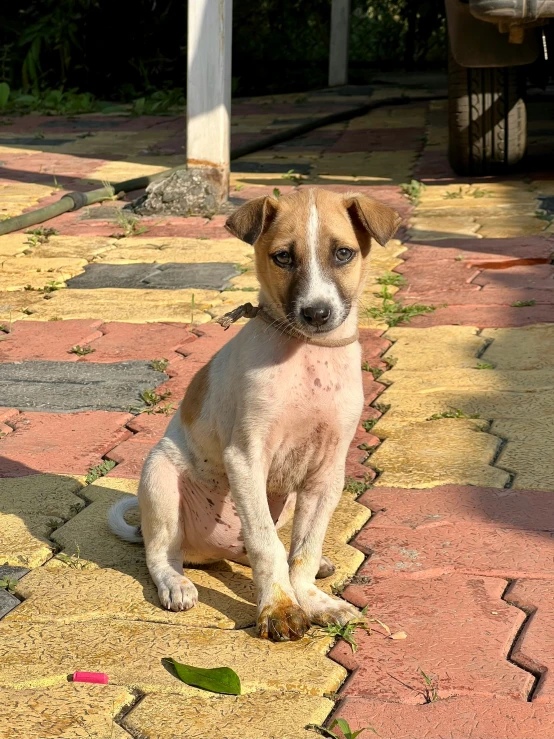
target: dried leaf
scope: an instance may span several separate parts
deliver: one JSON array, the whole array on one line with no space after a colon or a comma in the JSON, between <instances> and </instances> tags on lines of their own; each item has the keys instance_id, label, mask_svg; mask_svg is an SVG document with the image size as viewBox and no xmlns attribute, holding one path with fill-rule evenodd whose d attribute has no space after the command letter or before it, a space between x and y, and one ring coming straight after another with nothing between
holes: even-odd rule
<instances>
[{"instance_id":1,"label":"dried leaf","mask_svg":"<svg viewBox=\"0 0 554 739\"><path fill-rule=\"evenodd\" d=\"M402 640L407 638L407 633L403 631L399 631L390 635L390 638L394 640Z\"/></svg>"}]
</instances>

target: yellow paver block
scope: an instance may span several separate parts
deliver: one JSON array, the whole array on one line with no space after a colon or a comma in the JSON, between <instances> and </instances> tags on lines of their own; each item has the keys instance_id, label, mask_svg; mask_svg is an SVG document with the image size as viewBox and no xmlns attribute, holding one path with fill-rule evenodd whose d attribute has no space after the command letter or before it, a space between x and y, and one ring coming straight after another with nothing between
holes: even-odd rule
<instances>
[{"instance_id":1,"label":"yellow paver block","mask_svg":"<svg viewBox=\"0 0 554 739\"><path fill-rule=\"evenodd\" d=\"M65 258L38 258L34 256L22 256L5 259L0 265L0 290L8 291L21 290L28 286L33 289L40 289L53 281L61 283L73 276L82 273L87 262L83 259Z\"/></svg>"},{"instance_id":2,"label":"yellow paver block","mask_svg":"<svg viewBox=\"0 0 554 739\"><path fill-rule=\"evenodd\" d=\"M497 461L497 466L515 474L515 478L511 487L521 489L533 489L551 491L554 486L554 461L552 455L552 447L554 439L554 417L543 418L530 415L529 420L521 419L516 421L503 419L493 423L491 433L497 434L502 438L508 440Z\"/></svg>"},{"instance_id":3,"label":"yellow paver block","mask_svg":"<svg viewBox=\"0 0 554 739\"><path fill-rule=\"evenodd\" d=\"M437 215L436 217L421 217L417 216L412 218L409 230L409 234L412 241L427 241L464 237L471 238L475 238L480 228L480 224L472 217L461 217Z\"/></svg>"},{"instance_id":4,"label":"yellow paver block","mask_svg":"<svg viewBox=\"0 0 554 739\"><path fill-rule=\"evenodd\" d=\"M165 165L160 163L156 165L125 161L110 161L90 173L87 177L87 181L93 180L97 182L101 182L106 181L116 183L137 177L152 175L167 169Z\"/></svg>"},{"instance_id":5,"label":"yellow paver block","mask_svg":"<svg viewBox=\"0 0 554 739\"><path fill-rule=\"evenodd\" d=\"M448 368L475 368L478 362L477 355L486 345L486 340L483 335L479 336L477 328L468 326L437 326L428 328L415 329L406 327L394 327L387 331L386 338L394 342L386 353L386 357L393 357L397 360L393 370L417 372L443 369ZM386 378L392 379L388 372Z\"/></svg>"},{"instance_id":6,"label":"yellow paver block","mask_svg":"<svg viewBox=\"0 0 554 739\"><path fill-rule=\"evenodd\" d=\"M395 128L418 127L425 127L426 123L426 110L424 107L407 109L390 107L392 108L382 108L372 111L365 115L352 119L348 124L348 130L386 129Z\"/></svg>"},{"instance_id":7,"label":"yellow paver block","mask_svg":"<svg viewBox=\"0 0 554 739\"><path fill-rule=\"evenodd\" d=\"M481 226L477 234L483 238L507 238L537 234L543 232L549 225L549 221L528 215L515 215L517 216L480 217Z\"/></svg>"},{"instance_id":8,"label":"yellow paver block","mask_svg":"<svg viewBox=\"0 0 554 739\"><path fill-rule=\"evenodd\" d=\"M360 184L389 185L402 183L409 179L417 158L417 154L408 150L399 150L394 152L373 152L369 155L366 174L357 177L356 181ZM332 184L334 175L332 171L329 175L315 175L309 180L315 184Z\"/></svg>"},{"instance_id":9,"label":"yellow paver block","mask_svg":"<svg viewBox=\"0 0 554 739\"><path fill-rule=\"evenodd\" d=\"M59 235L50 237L46 243L31 247L26 243L24 247L29 255L35 258L45 259L60 258L70 258L84 260L91 262L104 258L108 253L116 248L120 242L117 240L99 236L63 236ZM17 237L21 239L21 234L10 234L9 236L0 238L0 250L3 238ZM25 239L30 238L25 235Z\"/></svg>"},{"instance_id":10,"label":"yellow paver block","mask_svg":"<svg viewBox=\"0 0 554 739\"><path fill-rule=\"evenodd\" d=\"M511 328L487 329L483 330L481 335L484 339L492 341L482 356L481 361L492 363L497 370L530 370L554 367L554 325L542 325L530 326L523 328Z\"/></svg>"},{"instance_id":11,"label":"yellow paver block","mask_svg":"<svg viewBox=\"0 0 554 739\"><path fill-rule=\"evenodd\" d=\"M29 237L25 234L18 233L14 234L9 234L0 236L0 257L14 257L17 255L22 255L25 250L29 248L27 241Z\"/></svg>"},{"instance_id":12,"label":"yellow paver block","mask_svg":"<svg viewBox=\"0 0 554 739\"><path fill-rule=\"evenodd\" d=\"M21 213L37 204L41 199L51 195L53 190L51 186L47 186L30 183L14 183L0 188L0 218L5 217L12 217ZM0 146L0 157L2 152Z\"/></svg>"},{"instance_id":13,"label":"yellow paver block","mask_svg":"<svg viewBox=\"0 0 554 739\"><path fill-rule=\"evenodd\" d=\"M419 372L398 370L394 368L383 377L388 382L392 383L380 397L378 401L392 405L382 422L385 426L402 419L423 421L434 415L458 409L468 416L478 414L481 419L519 418L524 419L530 416L539 418L554 413L554 379L551 369L521 371L509 370L446 369Z\"/></svg>"},{"instance_id":14,"label":"yellow paver block","mask_svg":"<svg viewBox=\"0 0 554 739\"><path fill-rule=\"evenodd\" d=\"M502 488L509 480L508 473L491 466L501 443L499 439L487 433L479 432L478 421L468 421L460 419L442 419L434 422L423 422L391 428L386 439L370 458L370 466L383 471L374 485L410 488L427 488L449 484L459 484ZM379 423L374 430L378 433Z\"/></svg>"},{"instance_id":15,"label":"yellow paver block","mask_svg":"<svg viewBox=\"0 0 554 739\"><path fill-rule=\"evenodd\" d=\"M81 483L76 479L59 475L40 474L25 477L0 479L0 562L27 567L38 567L51 557L54 546L48 538L51 532L66 519L74 515L85 506L84 501L75 494L82 488Z\"/></svg>"},{"instance_id":16,"label":"yellow paver block","mask_svg":"<svg viewBox=\"0 0 554 739\"><path fill-rule=\"evenodd\" d=\"M33 310L33 306L45 300L43 294L33 291L24 291L20 292L12 291L0 291L0 322L8 326L14 320L23 318L27 313Z\"/></svg>"},{"instance_id":17,"label":"yellow paver block","mask_svg":"<svg viewBox=\"0 0 554 739\"><path fill-rule=\"evenodd\" d=\"M54 292L50 300L38 302L32 306L30 320L46 320L63 317L63 319L92 318L113 321L140 323L172 321L187 322L191 320L192 298L194 294L194 323L206 323L212 318L205 311L222 302L219 291L199 290L152 290L103 288L101 289L79 290L65 289Z\"/></svg>"},{"instance_id":18,"label":"yellow paver block","mask_svg":"<svg viewBox=\"0 0 554 739\"><path fill-rule=\"evenodd\" d=\"M124 688L104 685L91 685L67 684L46 689L2 690L2 711L0 715L0 739L108 739L124 739L132 736L115 722L115 718L120 711L134 701L134 696Z\"/></svg>"},{"instance_id":19,"label":"yellow paver block","mask_svg":"<svg viewBox=\"0 0 554 739\"><path fill-rule=\"evenodd\" d=\"M330 638L305 638L299 642L273 643L257 638L251 629L238 631L200 628L162 624L105 620L63 625L7 622L0 629L0 686L13 688L42 687L65 684L70 674L86 665L87 670L108 673L111 684L147 692L179 693L188 696L205 696L204 692L180 682L165 668L163 660L170 657L184 663L209 668L228 666L239 675L244 693L262 690L296 691L310 695L319 695L336 690L346 676L346 670L324 656L332 643Z\"/></svg>"},{"instance_id":20,"label":"yellow paver block","mask_svg":"<svg viewBox=\"0 0 554 739\"><path fill-rule=\"evenodd\" d=\"M113 264L135 263L200 263L219 262L236 263L242 265L248 265L252 263L254 252L251 246L235 238L215 240L184 238L170 238L166 237L142 238L131 237L118 241L116 247L104 256L103 261Z\"/></svg>"},{"instance_id":21,"label":"yellow paver block","mask_svg":"<svg viewBox=\"0 0 554 739\"><path fill-rule=\"evenodd\" d=\"M333 707L333 703L324 697L303 695L275 690L237 696L213 696L189 698L171 695L148 695L124 718L123 725L136 735L149 739L230 739L313 739L314 732L303 728L309 724L322 724Z\"/></svg>"},{"instance_id":22,"label":"yellow paver block","mask_svg":"<svg viewBox=\"0 0 554 739\"><path fill-rule=\"evenodd\" d=\"M502 204L513 207L517 207L531 203L537 203L537 193L528 184L521 182L513 183L456 184L444 185L428 185L421 191L419 201L419 208L424 208L430 205L434 207L445 207L455 209L462 207L474 207L486 209Z\"/></svg>"},{"instance_id":23,"label":"yellow paver block","mask_svg":"<svg viewBox=\"0 0 554 739\"><path fill-rule=\"evenodd\" d=\"M236 277L231 279L230 281L233 290L247 291L258 291L260 287L259 282L253 269L251 269ZM225 290L222 292L229 292ZM257 296L253 296L254 299Z\"/></svg>"},{"instance_id":24,"label":"yellow paver block","mask_svg":"<svg viewBox=\"0 0 554 739\"><path fill-rule=\"evenodd\" d=\"M162 608L157 597L157 590L144 564L136 567L133 576L113 569L76 569L71 566L36 569L20 581L16 593L26 600L6 617L6 621L33 623L55 623L59 625L75 622L108 619L174 624L189 627L203 627L223 629L243 628L253 625L256 619L256 602L253 584L249 568L221 563L218 571L187 569L186 573L193 581L199 591L199 603L189 611L176 613Z\"/></svg>"}]
</instances>

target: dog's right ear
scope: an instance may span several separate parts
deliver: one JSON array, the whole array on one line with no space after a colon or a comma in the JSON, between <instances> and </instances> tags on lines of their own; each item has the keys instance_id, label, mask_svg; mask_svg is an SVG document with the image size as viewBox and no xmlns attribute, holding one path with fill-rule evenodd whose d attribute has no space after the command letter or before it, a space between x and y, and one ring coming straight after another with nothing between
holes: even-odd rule
<instances>
[{"instance_id":1,"label":"dog's right ear","mask_svg":"<svg viewBox=\"0 0 554 739\"><path fill-rule=\"evenodd\" d=\"M264 196L251 200L236 210L227 220L224 227L232 234L241 240L249 244L253 245L267 229L273 220L277 212L278 204L276 200L268 196Z\"/></svg>"}]
</instances>

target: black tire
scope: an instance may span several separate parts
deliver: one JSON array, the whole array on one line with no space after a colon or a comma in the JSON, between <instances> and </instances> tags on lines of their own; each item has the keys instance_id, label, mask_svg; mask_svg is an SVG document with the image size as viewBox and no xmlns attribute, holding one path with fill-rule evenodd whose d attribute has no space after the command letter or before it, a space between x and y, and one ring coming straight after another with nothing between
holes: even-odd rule
<instances>
[{"instance_id":1,"label":"black tire","mask_svg":"<svg viewBox=\"0 0 554 739\"><path fill-rule=\"evenodd\" d=\"M520 67L500 68L464 68L459 65L449 53L448 78L449 104L449 160L453 169L460 175L473 176L507 172L522 159L525 153L527 133L526 110L523 95L525 80Z\"/></svg>"}]
</instances>

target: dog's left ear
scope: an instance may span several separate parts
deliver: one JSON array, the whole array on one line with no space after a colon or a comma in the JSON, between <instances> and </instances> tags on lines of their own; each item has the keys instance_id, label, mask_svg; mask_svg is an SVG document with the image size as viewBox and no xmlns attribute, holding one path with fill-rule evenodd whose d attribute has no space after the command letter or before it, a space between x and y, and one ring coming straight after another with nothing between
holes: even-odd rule
<instances>
[{"instance_id":1,"label":"dog's left ear","mask_svg":"<svg viewBox=\"0 0 554 739\"><path fill-rule=\"evenodd\" d=\"M345 206L348 212L358 237L365 238L369 242L368 236L374 239L383 247L395 233L401 222L401 217L390 207L378 201L363 195L354 194L345 196Z\"/></svg>"},{"instance_id":2,"label":"dog's left ear","mask_svg":"<svg viewBox=\"0 0 554 739\"><path fill-rule=\"evenodd\" d=\"M235 211L227 220L224 227L232 234L241 240L249 244L254 245L257 240L267 229L275 216L278 205L277 201L268 196L264 196L249 201Z\"/></svg>"}]
</instances>

